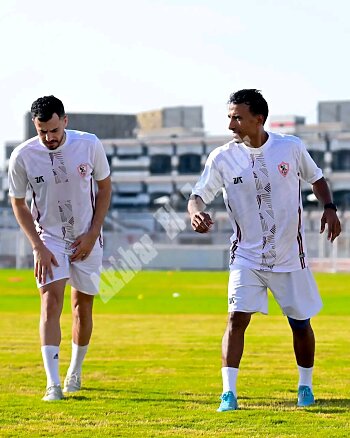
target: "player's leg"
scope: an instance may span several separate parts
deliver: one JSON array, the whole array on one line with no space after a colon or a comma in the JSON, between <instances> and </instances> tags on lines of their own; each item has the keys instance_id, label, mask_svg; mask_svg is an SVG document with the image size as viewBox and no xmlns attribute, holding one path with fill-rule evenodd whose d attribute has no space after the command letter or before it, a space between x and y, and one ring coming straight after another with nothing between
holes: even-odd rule
<instances>
[{"instance_id":1,"label":"player's leg","mask_svg":"<svg viewBox=\"0 0 350 438\"><path fill-rule=\"evenodd\" d=\"M72 287L71 296L71 304L73 320L72 329L72 339L75 344L79 346L84 346L88 345L91 337L93 325L92 312L93 306L94 296L83 293Z\"/></svg>"},{"instance_id":2,"label":"player's leg","mask_svg":"<svg viewBox=\"0 0 350 438\"><path fill-rule=\"evenodd\" d=\"M221 397L221 403L218 411L220 412L238 409L237 400L237 394L236 385L240 361L243 354L245 330L248 326L251 319L251 314L258 311L265 313L267 312L267 292L259 277L254 271L246 268L236 268L231 271L228 288L229 317L224 335L222 341L222 373L223 391Z\"/></svg>"},{"instance_id":3,"label":"player's leg","mask_svg":"<svg viewBox=\"0 0 350 438\"><path fill-rule=\"evenodd\" d=\"M100 271L100 267L102 263L102 251L96 250L86 260L72 263L70 271L71 275L69 281L72 286L71 298L72 314L73 319L72 326L72 352L70 365L68 369L64 384L64 392L77 392L81 387L81 383L82 365L88 349L93 327L93 321L92 314L94 297L98 292L98 285L94 282Z\"/></svg>"},{"instance_id":4,"label":"player's leg","mask_svg":"<svg viewBox=\"0 0 350 438\"><path fill-rule=\"evenodd\" d=\"M316 284L310 271L307 267L306 269L301 270L289 273L276 273L272 274L272 280L270 286L272 292L288 319L293 335L293 345L299 373L298 394L298 406L308 406L314 403L314 398L312 390L312 380L315 350L315 339L313 330L310 322L310 318L319 312L322 306L322 302L318 292Z\"/></svg>"},{"instance_id":5,"label":"player's leg","mask_svg":"<svg viewBox=\"0 0 350 438\"><path fill-rule=\"evenodd\" d=\"M222 374L223 390L221 398L222 400L221 404L218 410L219 412L237 409L237 394L236 385L240 361L243 354L244 346L244 339L245 331L249 324L251 317L251 313L233 312L229 314L227 325L222 340Z\"/></svg>"},{"instance_id":6,"label":"player's leg","mask_svg":"<svg viewBox=\"0 0 350 438\"><path fill-rule=\"evenodd\" d=\"M64 297L64 291L68 276L69 276L68 259L64 252L64 244L45 238L45 245L55 256L59 266L52 265L53 279L47 279L47 283L43 284L37 278L37 285L40 292L41 300L40 330L41 348L44 365L47 377L47 390L43 400L48 401L58 400L63 398L59 376L59 348L61 340L60 318L62 310Z\"/></svg>"},{"instance_id":7,"label":"player's leg","mask_svg":"<svg viewBox=\"0 0 350 438\"><path fill-rule=\"evenodd\" d=\"M72 323L72 352L70 365L67 372L67 376L65 380L64 388L64 392L75 392L81 389L81 383L82 365L87 352L92 332L93 324L92 312L94 296L83 293L72 287L71 297L72 313L73 322Z\"/></svg>"},{"instance_id":8,"label":"player's leg","mask_svg":"<svg viewBox=\"0 0 350 438\"><path fill-rule=\"evenodd\" d=\"M236 311L229 314L228 320L225 332L222 341L222 367L231 367L238 368L240 363L241 358L243 353L244 345L244 337L245 331L249 324L251 317L251 313L245 313Z\"/></svg>"},{"instance_id":9,"label":"player's leg","mask_svg":"<svg viewBox=\"0 0 350 438\"><path fill-rule=\"evenodd\" d=\"M40 329L41 348L45 371L47 378L47 392L42 400L49 401L63 398L60 386L59 369L59 348L61 340L60 318L62 311L66 279L61 279L48 284L39 288L40 292L41 300Z\"/></svg>"},{"instance_id":10,"label":"player's leg","mask_svg":"<svg viewBox=\"0 0 350 438\"><path fill-rule=\"evenodd\" d=\"M310 368L314 366L315 344L315 339L313 330L309 318L304 320L298 320L288 317L288 321L293 333L293 344L296 360L298 366L306 368Z\"/></svg>"},{"instance_id":11,"label":"player's leg","mask_svg":"<svg viewBox=\"0 0 350 438\"><path fill-rule=\"evenodd\" d=\"M299 374L298 391L298 406L308 406L314 403L312 380L314 362L315 348L315 339L313 330L311 326L310 319L298 320L288 317L288 321L293 333L293 344L298 370Z\"/></svg>"}]
</instances>

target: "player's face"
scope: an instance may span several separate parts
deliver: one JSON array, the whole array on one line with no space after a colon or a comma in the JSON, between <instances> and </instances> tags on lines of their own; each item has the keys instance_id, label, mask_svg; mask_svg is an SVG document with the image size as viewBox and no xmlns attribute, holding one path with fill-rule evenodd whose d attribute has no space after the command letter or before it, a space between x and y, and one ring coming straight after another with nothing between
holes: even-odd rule
<instances>
[{"instance_id":1,"label":"player's face","mask_svg":"<svg viewBox=\"0 0 350 438\"><path fill-rule=\"evenodd\" d=\"M65 139L65 129L67 125L68 120L67 116L60 118L55 112L51 119L46 122L42 122L36 117L33 121L38 135L42 142L48 149L53 150L63 144Z\"/></svg>"},{"instance_id":2,"label":"player's face","mask_svg":"<svg viewBox=\"0 0 350 438\"><path fill-rule=\"evenodd\" d=\"M229 124L229 128L233 134L234 141L238 143L244 142L250 144L254 138L255 139L263 125L263 115L255 115L251 113L248 105L244 103L240 104L229 104L228 111L228 116L230 120Z\"/></svg>"}]
</instances>

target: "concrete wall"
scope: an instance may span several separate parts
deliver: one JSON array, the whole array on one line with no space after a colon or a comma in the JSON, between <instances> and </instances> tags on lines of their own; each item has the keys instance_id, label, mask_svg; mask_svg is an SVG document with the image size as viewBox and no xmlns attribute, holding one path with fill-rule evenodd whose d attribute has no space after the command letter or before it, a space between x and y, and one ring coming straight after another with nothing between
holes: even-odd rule
<instances>
[{"instance_id":1,"label":"concrete wall","mask_svg":"<svg viewBox=\"0 0 350 438\"><path fill-rule=\"evenodd\" d=\"M350 123L350 101L330 101L328 102L319 102L318 107L318 118L319 123L330 122L337 122Z\"/></svg>"}]
</instances>

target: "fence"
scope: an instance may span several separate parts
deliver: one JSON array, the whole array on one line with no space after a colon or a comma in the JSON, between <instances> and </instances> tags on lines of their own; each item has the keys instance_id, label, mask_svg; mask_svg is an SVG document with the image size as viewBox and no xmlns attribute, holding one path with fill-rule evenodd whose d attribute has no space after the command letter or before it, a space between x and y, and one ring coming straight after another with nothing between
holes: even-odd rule
<instances>
[{"instance_id":1,"label":"fence","mask_svg":"<svg viewBox=\"0 0 350 438\"><path fill-rule=\"evenodd\" d=\"M137 229L130 228L123 230L104 232L104 261L107 266L112 256L115 261L121 260L132 268L132 260L141 259L142 269L177 270L226 270L228 266L229 254L229 232L216 230L206 235L201 235L187 229L179 230L179 224L166 232L160 232L157 227ZM325 234L320 235L318 230L306 231L306 237L310 266L317 271L328 271L333 272L350 271L350 232L345 230L332 244L327 240ZM24 234L17 228L2 228L0 235L0 267L7 268L13 267L20 268L32 267L32 250Z\"/></svg>"}]
</instances>

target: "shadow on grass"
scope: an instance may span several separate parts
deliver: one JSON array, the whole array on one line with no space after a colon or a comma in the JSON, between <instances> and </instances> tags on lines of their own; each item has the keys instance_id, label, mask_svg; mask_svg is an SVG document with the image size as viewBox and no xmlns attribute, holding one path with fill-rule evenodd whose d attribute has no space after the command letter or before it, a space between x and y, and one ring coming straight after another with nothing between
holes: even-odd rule
<instances>
[{"instance_id":1,"label":"shadow on grass","mask_svg":"<svg viewBox=\"0 0 350 438\"><path fill-rule=\"evenodd\" d=\"M85 387L81 389L84 391L93 392L103 392L116 393L120 393L125 392L124 390L111 388L89 387ZM132 391L127 391L130 392Z\"/></svg>"},{"instance_id":2,"label":"shadow on grass","mask_svg":"<svg viewBox=\"0 0 350 438\"><path fill-rule=\"evenodd\" d=\"M296 400L285 400L265 397L262 399L251 397L246 397L238 397L238 402L244 410L264 409L265 408L284 410L299 410L317 413L348 413L350 406L350 399L333 398L331 399L321 399L317 398L315 404L308 407L297 407ZM247 401L247 405L243 402Z\"/></svg>"},{"instance_id":3,"label":"shadow on grass","mask_svg":"<svg viewBox=\"0 0 350 438\"><path fill-rule=\"evenodd\" d=\"M350 407L350 399L333 398L331 399L317 399L313 411L317 412L317 413L321 412L322 413L337 413L348 412Z\"/></svg>"},{"instance_id":4,"label":"shadow on grass","mask_svg":"<svg viewBox=\"0 0 350 438\"><path fill-rule=\"evenodd\" d=\"M287 410L302 410L317 413L337 413L348 412L350 407L350 399L335 398L329 399L316 399L316 403L309 407L300 408L296 406L296 400L288 400L278 399L271 397L258 398L256 397L243 396L237 398L242 410L268 409ZM126 392L128 400L132 400L136 403L149 403L151 402L165 404L177 403L184 404L192 403L200 405L211 405L216 404L216 400L214 401L212 395L208 396L203 396L203 394L180 392L178 397L163 391L148 391L140 389L129 389L127 390L115 388L86 387L83 391L94 393L105 393L104 397L109 399L108 393L114 398L115 393L120 395ZM92 397L88 397L81 395L69 395L67 399L91 401Z\"/></svg>"},{"instance_id":5,"label":"shadow on grass","mask_svg":"<svg viewBox=\"0 0 350 438\"><path fill-rule=\"evenodd\" d=\"M92 399L92 398L81 395L67 395L69 396L65 396L64 400L68 400L81 401L91 401Z\"/></svg>"}]
</instances>

